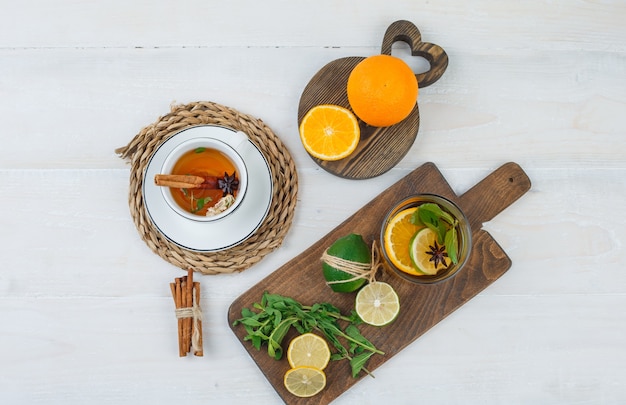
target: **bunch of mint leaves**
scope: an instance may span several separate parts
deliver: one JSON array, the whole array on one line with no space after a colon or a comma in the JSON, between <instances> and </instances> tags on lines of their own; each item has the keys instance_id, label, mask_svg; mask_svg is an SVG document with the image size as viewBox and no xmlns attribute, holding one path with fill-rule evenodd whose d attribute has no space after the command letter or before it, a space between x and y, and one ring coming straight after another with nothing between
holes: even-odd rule
<instances>
[{"instance_id":1,"label":"bunch of mint leaves","mask_svg":"<svg viewBox=\"0 0 626 405\"><path fill-rule=\"evenodd\" d=\"M373 354L385 355L363 336L357 326L363 322L354 311L348 316L342 315L339 309L330 303L316 303L310 306L304 305L292 298L265 292L260 303L254 303L253 307L259 312L246 308L242 308L242 317L234 321L233 325L243 325L247 333L243 340L252 342L253 347L259 350L266 344L268 355L276 360L280 360L283 354L282 341L292 326L301 334L308 333L314 330L322 333L337 351L331 355L331 360L347 359L350 363L353 377L357 377L361 371L371 374L364 366ZM349 324L343 330L338 321L344 321ZM347 347L342 344L342 339L348 343Z\"/></svg>"},{"instance_id":2,"label":"bunch of mint leaves","mask_svg":"<svg viewBox=\"0 0 626 405\"><path fill-rule=\"evenodd\" d=\"M412 215L411 223L420 226L425 226L434 231L437 236L438 243L444 245L449 258L454 264L458 263L458 234L457 230L458 220L448 213L443 210L437 203L425 203L420 205L416 212Z\"/></svg>"}]
</instances>

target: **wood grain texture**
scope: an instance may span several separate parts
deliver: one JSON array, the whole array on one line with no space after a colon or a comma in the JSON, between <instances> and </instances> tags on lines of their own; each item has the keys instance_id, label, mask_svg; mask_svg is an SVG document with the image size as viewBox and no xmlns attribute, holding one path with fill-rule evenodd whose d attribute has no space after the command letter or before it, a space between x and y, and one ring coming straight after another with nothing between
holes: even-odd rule
<instances>
[{"instance_id":1,"label":"wood grain texture","mask_svg":"<svg viewBox=\"0 0 626 405\"><path fill-rule=\"evenodd\" d=\"M226 314L235 299L330 232L384 190L429 160L435 163L459 197L506 161L518 162L533 180L531 191L483 226L513 261L510 270L376 370L376 378L363 378L332 404L405 404L626 404L626 270L626 218L619 209L626 200L626 47L626 1L529 0L525 2L396 0L319 0L314 2L189 0L183 3L159 0L93 2L26 0L4 3L0 17L0 191L0 404L17 404L277 404L283 402L231 330ZM112 152L175 104L200 100L216 101L262 119L282 139L296 162L300 187L295 218L282 246L250 269L236 275L201 276L204 338L204 358L178 358L176 324L168 284L182 273L152 253L138 235L128 209L129 166ZM337 59L380 54L382 33L397 19L412 20L420 29L423 41L439 44L449 54L449 66L439 81L421 90L419 135L406 155L390 171L368 180L352 181L325 172L302 148L297 129L298 104L304 88L321 67ZM423 62L400 40L391 51L421 72Z\"/></svg>"},{"instance_id":2,"label":"wood grain texture","mask_svg":"<svg viewBox=\"0 0 626 405\"><path fill-rule=\"evenodd\" d=\"M416 76L420 89L429 86L441 78L448 66L448 57L445 51L440 46L426 42L422 42L420 30L412 22L404 20L399 20L390 25L384 35L381 50L381 54L391 55L393 44L399 41L405 42L409 47L412 56L418 56L424 58L429 64L429 70L416 74Z\"/></svg>"},{"instance_id":3,"label":"wood grain texture","mask_svg":"<svg viewBox=\"0 0 626 405\"><path fill-rule=\"evenodd\" d=\"M351 179L366 179L378 176L388 171L404 157L414 142L419 128L419 109L417 103L409 116L399 123L388 127L376 127L370 126L359 120L361 138L354 152L346 158L336 161L325 161L311 156L314 162L327 171L341 177ZM348 57L336 60L324 66L311 80L303 92L298 109L298 126L307 112L316 105L325 104L334 104L350 109L347 97L346 84L351 71L364 57Z\"/></svg>"},{"instance_id":4,"label":"wood grain texture","mask_svg":"<svg viewBox=\"0 0 626 405\"><path fill-rule=\"evenodd\" d=\"M483 219L493 217L522 196L530 187L530 182L521 168L512 162L503 166L477 184L464 201L466 208L482 203L474 199L489 193L497 196L497 203L485 204L485 210L471 210L467 213L469 221L478 225L473 227L473 249L466 266L451 280L431 285L414 285L384 271L378 280L387 282L392 285L398 294L401 304L401 313L393 323L381 328L365 325L361 327L362 332L376 347L385 352L385 356L374 356L367 366L370 371L374 370L493 282L509 269L511 262L507 255L488 233L481 229ZM265 291L292 297L308 306L318 302L330 302L347 315L354 307L354 294L335 294L326 284L321 271L320 259L324 251L336 240L351 233L361 234L368 243L380 238L380 230L385 216L395 203L415 193L436 193L457 202L457 197L434 164L428 163L415 170L375 198L308 249L281 267L235 300L229 310L228 319L231 324L240 317L242 308L253 308L253 304L259 301ZM266 377L285 402L327 404L359 381L350 377L348 362L332 362L326 369L328 384L324 391L313 398L307 399L296 398L283 387L283 376L289 367L286 359L276 361L267 355L266 349L258 351L242 338L247 334L242 326L233 326L233 330ZM285 341L294 336L292 332Z\"/></svg>"},{"instance_id":5,"label":"wood grain texture","mask_svg":"<svg viewBox=\"0 0 626 405\"><path fill-rule=\"evenodd\" d=\"M325 170L341 177L352 179L366 179L378 176L393 168L406 154L413 144L418 133L420 120L418 103L406 118L397 124L386 127L373 127L359 120L361 138L356 149L349 157L336 161L326 161L310 156L314 161ZM346 57L328 63L313 76L303 91L298 108L298 124L300 124L308 111L316 105L325 104L334 104L350 109L346 88L348 79L352 70L365 57ZM422 42L420 32L412 22L400 20L390 25L384 35L380 53L391 55L393 43L404 40L410 47L412 55L426 58L431 65L427 71L416 75L420 87L426 87L438 80L446 70L448 63L447 53L437 45Z\"/></svg>"}]
</instances>

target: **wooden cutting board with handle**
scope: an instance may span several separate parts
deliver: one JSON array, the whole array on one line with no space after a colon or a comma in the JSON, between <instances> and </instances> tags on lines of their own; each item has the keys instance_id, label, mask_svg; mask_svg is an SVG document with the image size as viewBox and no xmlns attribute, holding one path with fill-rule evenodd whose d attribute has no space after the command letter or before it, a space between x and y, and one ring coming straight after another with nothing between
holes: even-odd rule
<instances>
[{"instance_id":1,"label":"wooden cutting board with handle","mask_svg":"<svg viewBox=\"0 0 626 405\"><path fill-rule=\"evenodd\" d=\"M353 380L348 361L332 361L326 369L327 387L313 398L296 398L283 387L283 376L290 366L285 358L277 361L269 357L266 350L257 351L250 343L242 341L246 333L243 325L232 326L233 321L240 318L242 307L252 308L253 303L259 302L265 291L291 297L306 305L321 302L329 302L347 314L354 308L355 293L335 293L326 285L322 272L320 259L324 250L339 238L352 233L360 233L368 243L378 239L384 216L401 199L417 193L432 193L441 195L457 203L469 219L473 233L473 248L467 265L452 279L433 285L416 285L384 271L377 279L391 284L399 295L401 306L400 314L392 324L380 328L361 324L360 330L377 348L385 352L385 356L374 355L366 367L370 370L375 370L436 324L503 275L511 265L510 259L494 239L482 229L482 224L490 220L528 191L532 183L524 172L515 162L503 165L461 196L457 197L434 163L426 163L383 192L306 250L276 270L240 296L230 305L228 318L233 331L267 379L287 404L328 404L367 375ZM295 335L291 333L283 342L285 351L289 341Z\"/></svg>"},{"instance_id":2,"label":"wooden cutting board with handle","mask_svg":"<svg viewBox=\"0 0 626 405\"><path fill-rule=\"evenodd\" d=\"M356 150L349 157L336 161L325 161L311 157L319 166L331 173L344 178L353 179L365 179L378 176L393 168L406 154L414 143L418 132L420 120L418 105L417 103L409 116L399 123L388 127L376 127L370 126L359 120L361 134L361 138ZM352 70L365 57L347 57L332 61L323 67L308 83L301 96L298 111L298 125L312 107L322 104L334 104L350 109L346 88L348 78ZM419 87L424 88L436 82L444 73L448 65L448 56L442 48L435 44L422 42L420 32L414 24L408 21L400 20L391 24L385 32L381 49L382 54L391 55L393 42L402 41L409 45L413 56L422 57L430 63L430 70L416 75Z\"/></svg>"}]
</instances>

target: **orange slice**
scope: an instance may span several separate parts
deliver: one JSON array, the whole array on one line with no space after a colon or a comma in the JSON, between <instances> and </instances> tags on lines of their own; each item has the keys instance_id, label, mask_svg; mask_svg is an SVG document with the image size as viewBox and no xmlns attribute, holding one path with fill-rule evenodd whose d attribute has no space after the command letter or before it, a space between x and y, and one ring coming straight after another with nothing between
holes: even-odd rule
<instances>
[{"instance_id":1,"label":"orange slice","mask_svg":"<svg viewBox=\"0 0 626 405\"><path fill-rule=\"evenodd\" d=\"M306 151L312 156L322 160L332 161L342 159L350 155L356 148L360 139L360 130L356 116L348 110L340 106L334 105L318 105L309 110L302 120L299 130L302 143Z\"/></svg>"},{"instance_id":2,"label":"orange slice","mask_svg":"<svg viewBox=\"0 0 626 405\"><path fill-rule=\"evenodd\" d=\"M384 248L390 261L400 270L409 274L416 275L423 275L423 273L417 270L413 264L410 255L410 248L412 237L423 227L411 223L412 214L419 208L413 207L401 211L391 218L385 229L384 236Z\"/></svg>"}]
</instances>

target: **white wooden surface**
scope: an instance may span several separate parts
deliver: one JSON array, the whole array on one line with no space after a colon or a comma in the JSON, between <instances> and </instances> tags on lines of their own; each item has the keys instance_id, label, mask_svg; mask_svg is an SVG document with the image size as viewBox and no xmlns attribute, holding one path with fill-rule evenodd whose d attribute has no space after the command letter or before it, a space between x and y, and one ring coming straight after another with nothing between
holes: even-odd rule
<instances>
[{"instance_id":1,"label":"white wooden surface","mask_svg":"<svg viewBox=\"0 0 626 405\"><path fill-rule=\"evenodd\" d=\"M527 171L534 185L528 194L485 226L514 262L507 274L379 369L375 379L365 379L335 401L339 404L418 403L550 404L555 403L616 404L626 402L626 217L623 210L626 197L626 3L618 0L589 1L533 0L523 2L398 0L394 1L218 1L110 0L105 2L2 0L0 16L0 233L0 404L282 403L230 330L225 316L230 303L244 291L316 241L377 194L427 160L435 162L459 194L506 161L516 161ZM300 191L295 219L282 247L242 274L199 277L203 290L205 357L178 358L173 305L167 284L182 272L153 254L140 239L127 208L129 166L112 152L177 103L212 100L263 119L283 139L298 166ZM378 54L385 28L396 19L409 19L420 28L424 40L444 47L451 59L444 78L420 92L421 129L414 147L395 169L373 180L345 181L320 170L305 153L298 139L296 116L300 93L313 74L333 58ZM406 58L406 47L398 45L393 53Z\"/></svg>"}]
</instances>

